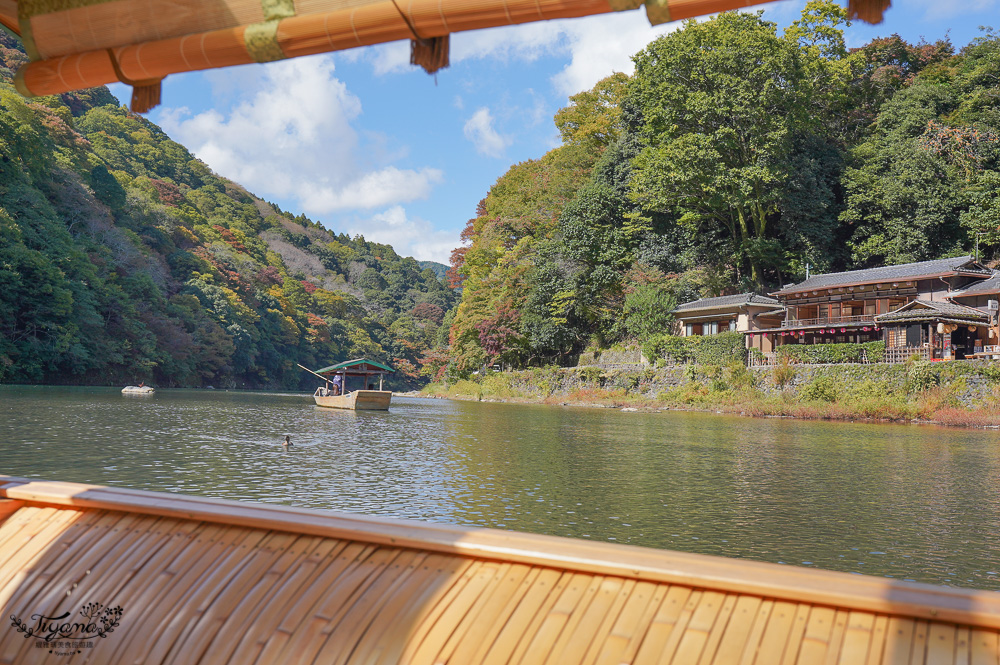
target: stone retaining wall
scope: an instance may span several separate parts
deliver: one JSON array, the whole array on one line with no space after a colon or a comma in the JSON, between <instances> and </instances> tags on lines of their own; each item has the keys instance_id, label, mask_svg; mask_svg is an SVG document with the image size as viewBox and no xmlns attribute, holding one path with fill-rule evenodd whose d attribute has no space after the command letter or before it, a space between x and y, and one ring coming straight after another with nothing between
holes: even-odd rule
<instances>
[{"instance_id":1,"label":"stone retaining wall","mask_svg":"<svg viewBox=\"0 0 1000 665\"><path fill-rule=\"evenodd\" d=\"M939 386L951 390L963 405L968 406L997 399L1000 383L1000 363L985 361L955 361L947 363L933 363L806 365L792 365L783 370L779 367L730 368L692 365L661 367L627 365L606 367L590 366L571 368L541 368L496 374L485 379L484 396L505 391L538 398L567 396L587 389L624 390L626 394L654 398L660 394L696 382L708 387L739 390L748 384L767 395L785 394L796 398L802 389L820 379L827 381L839 391L850 391L866 385L870 388L904 392Z\"/></svg>"}]
</instances>

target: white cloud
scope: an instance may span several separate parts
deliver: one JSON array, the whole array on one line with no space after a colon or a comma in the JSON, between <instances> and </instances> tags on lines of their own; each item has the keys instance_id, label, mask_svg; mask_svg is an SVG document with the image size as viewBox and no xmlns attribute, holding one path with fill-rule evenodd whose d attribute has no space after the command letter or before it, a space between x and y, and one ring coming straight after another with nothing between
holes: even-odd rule
<instances>
[{"instance_id":1,"label":"white cloud","mask_svg":"<svg viewBox=\"0 0 1000 665\"><path fill-rule=\"evenodd\" d=\"M659 36L677 29L681 24L676 22L655 26L650 26L643 11L630 11L596 16L567 23L566 34L571 61L551 79L557 90L568 96L590 89L601 79L617 72L634 73L634 66L631 57Z\"/></svg>"},{"instance_id":2,"label":"white cloud","mask_svg":"<svg viewBox=\"0 0 1000 665\"><path fill-rule=\"evenodd\" d=\"M533 61L544 55L550 55L558 51L563 37L562 29L552 29L560 21L550 21L455 33L451 35L449 59L452 64L471 59L491 59L504 61L515 60L523 62ZM414 71L414 66L410 65L410 41L402 40L354 50L370 61L376 75Z\"/></svg>"},{"instance_id":3,"label":"white cloud","mask_svg":"<svg viewBox=\"0 0 1000 665\"><path fill-rule=\"evenodd\" d=\"M681 25L677 22L651 27L643 10L603 14L583 18L558 20L453 34L452 60L495 58L530 62L544 55L568 56L570 62L551 79L557 91L568 96L592 88L597 81L616 72L632 73L635 68L630 58L658 36L676 29Z\"/></svg>"},{"instance_id":4,"label":"white cloud","mask_svg":"<svg viewBox=\"0 0 1000 665\"><path fill-rule=\"evenodd\" d=\"M368 209L392 204L399 200L399 192L407 192L406 200L422 199L429 195L432 185L443 181L443 173L436 169L426 168L419 171L403 170L391 166L369 173L351 183L349 187L338 190L328 187L311 190L301 201L305 210L323 213L352 208Z\"/></svg>"},{"instance_id":5,"label":"white cloud","mask_svg":"<svg viewBox=\"0 0 1000 665\"><path fill-rule=\"evenodd\" d=\"M378 137L361 139L353 124L362 111L361 101L335 76L332 56L318 56L244 68L237 73L241 88L234 93L229 82L214 92L222 96L234 95L232 108L223 112L213 109L193 115L187 108L165 109L159 119L164 129L217 172L241 184L262 197L297 200L305 212L313 215L348 209L367 209L426 197L443 173L430 167L416 170L401 169L388 163L403 153L384 150Z\"/></svg>"},{"instance_id":6,"label":"white cloud","mask_svg":"<svg viewBox=\"0 0 1000 665\"><path fill-rule=\"evenodd\" d=\"M591 88L599 80L615 72L633 73L631 57L658 36L679 28L679 22L650 27L644 11L636 10L580 18L555 20L455 33L451 36L450 59L454 65L466 60L487 59L506 61L532 62L544 56L569 57L569 64L551 80L558 91L568 96ZM410 70L408 41L372 47L370 55L375 73L379 75Z\"/></svg>"},{"instance_id":7,"label":"white cloud","mask_svg":"<svg viewBox=\"0 0 1000 665\"><path fill-rule=\"evenodd\" d=\"M480 107L464 125L464 136L473 143L478 153L493 157L501 157L506 147L511 144L511 139L500 135L493 127L494 119L487 107Z\"/></svg>"},{"instance_id":8,"label":"white cloud","mask_svg":"<svg viewBox=\"0 0 1000 665\"><path fill-rule=\"evenodd\" d=\"M360 234L370 241L391 245L400 256L412 256L418 260L430 260L447 264L452 250L460 245L458 232L452 231L435 230L430 222L419 218L410 218L402 206L396 205L366 219L350 224L347 232L351 235Z\"/></svg>"},{"instance_id":9,"label":"white cloud","mask_svg":"<svg viewBox=\"0 0 1000 665\"><path fill-rule=\"evenodd\" d=\"M395 73L409 71L414 67L410 65L410 44L409 40L403 40L370 47L373 55L373 67L376 75L383 75L389 73Z\"/></svg>"},{"instance_id":10,"label":"white cloud","mask_svg":"<svg viewBox=\"0 0 1000 665\"><path fill-rule=\"evenodd\" d=\"M487 58L528 62L536 60L540 57L562 51L565 30L573 21L555 20L500 27L457 33L453 33L450 54L452 62L459 62L469 59L483 59Z\"/></svg>"}]
</instances>

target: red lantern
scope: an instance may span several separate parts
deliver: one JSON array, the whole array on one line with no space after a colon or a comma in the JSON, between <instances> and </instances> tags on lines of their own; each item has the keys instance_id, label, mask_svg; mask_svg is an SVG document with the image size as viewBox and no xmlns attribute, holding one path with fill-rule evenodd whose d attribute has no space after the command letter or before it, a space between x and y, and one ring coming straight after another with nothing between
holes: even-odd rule
<instances>
[{"instance_id":1,"label":"red lantern","mask_svg":"<svg viewBox=\"0 0 1000 665\"><path fill-rule=\"evenodd\" d=\"M841 328L840 331L842 333L846 333L846 328Z\"/></svg>"},{"instance_id":2,"label":"red lantern","mask_svg":"<svg viewBox=\"0 0 1000 665\"><path fill-rule=\"evenodd\" d=\"M863 329L862 330L866 332L870 330L870 328L868 327L863 327Z\"/></svg>"}]
</instances>

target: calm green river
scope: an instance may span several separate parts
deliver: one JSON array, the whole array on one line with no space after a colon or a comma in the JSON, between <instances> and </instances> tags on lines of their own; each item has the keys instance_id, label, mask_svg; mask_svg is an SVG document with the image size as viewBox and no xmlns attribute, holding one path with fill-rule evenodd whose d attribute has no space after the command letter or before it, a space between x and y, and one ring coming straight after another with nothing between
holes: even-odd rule
<instances>
[{"instance_id":1,"label":"calm green river","mask_svg":"<svg viewBox=\"0 0 1000 665\"><path fill-rule=\"evenodd\" d=\"M631 413L609 410L395 398L389 413L320 410L306 394L165 390L151 397L125 397L117 389L0 387L0 474L111 485L525 531L815 567L983 589L1000 589L1000 438L999 433L926 427L761 420L695 413ZM294 445L287 453L280 444L287 433Z\"/></svg>"}]
</instances>

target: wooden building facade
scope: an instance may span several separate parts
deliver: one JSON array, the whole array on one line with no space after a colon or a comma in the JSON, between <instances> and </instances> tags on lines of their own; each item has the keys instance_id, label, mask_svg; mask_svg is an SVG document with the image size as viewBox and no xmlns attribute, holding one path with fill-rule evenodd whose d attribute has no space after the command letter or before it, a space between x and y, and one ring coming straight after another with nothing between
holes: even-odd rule
<instances>
[{"instance_id":1,"label":"wooden building facade","mask_svg":"<svg viewBox=\"0 0 1000 665\"><path fill-rule=\"evenodd\" d=\"M964 358L997 343L995 311L992 315L988 304L1000 291L1000 279L970 256L951 258L813 276L800 283L787 286L771 294L784 305L786 314L778 329L767 336L774 336L773 347L787 344L860 343L885 340L888 359L904 359L915 354L931 359ZM749 346L760 349L751 330Z\"/></svg>"},{"instance_id":2,"label":"wooden building facade","mask_svg":"<svg viewBox=\"0 0 1000 665\"><path fill-rule=\"evenodd\" d=\"M673 312L676 318L674 333L685 337L716 334L727 331L735 331L750 333L774 329L780 326L785 316L784 308L777 299L753 293L740 294L701 299L681 304ZM748 343L751 338L748 334Z\"/></svg>"}]
</instances>

